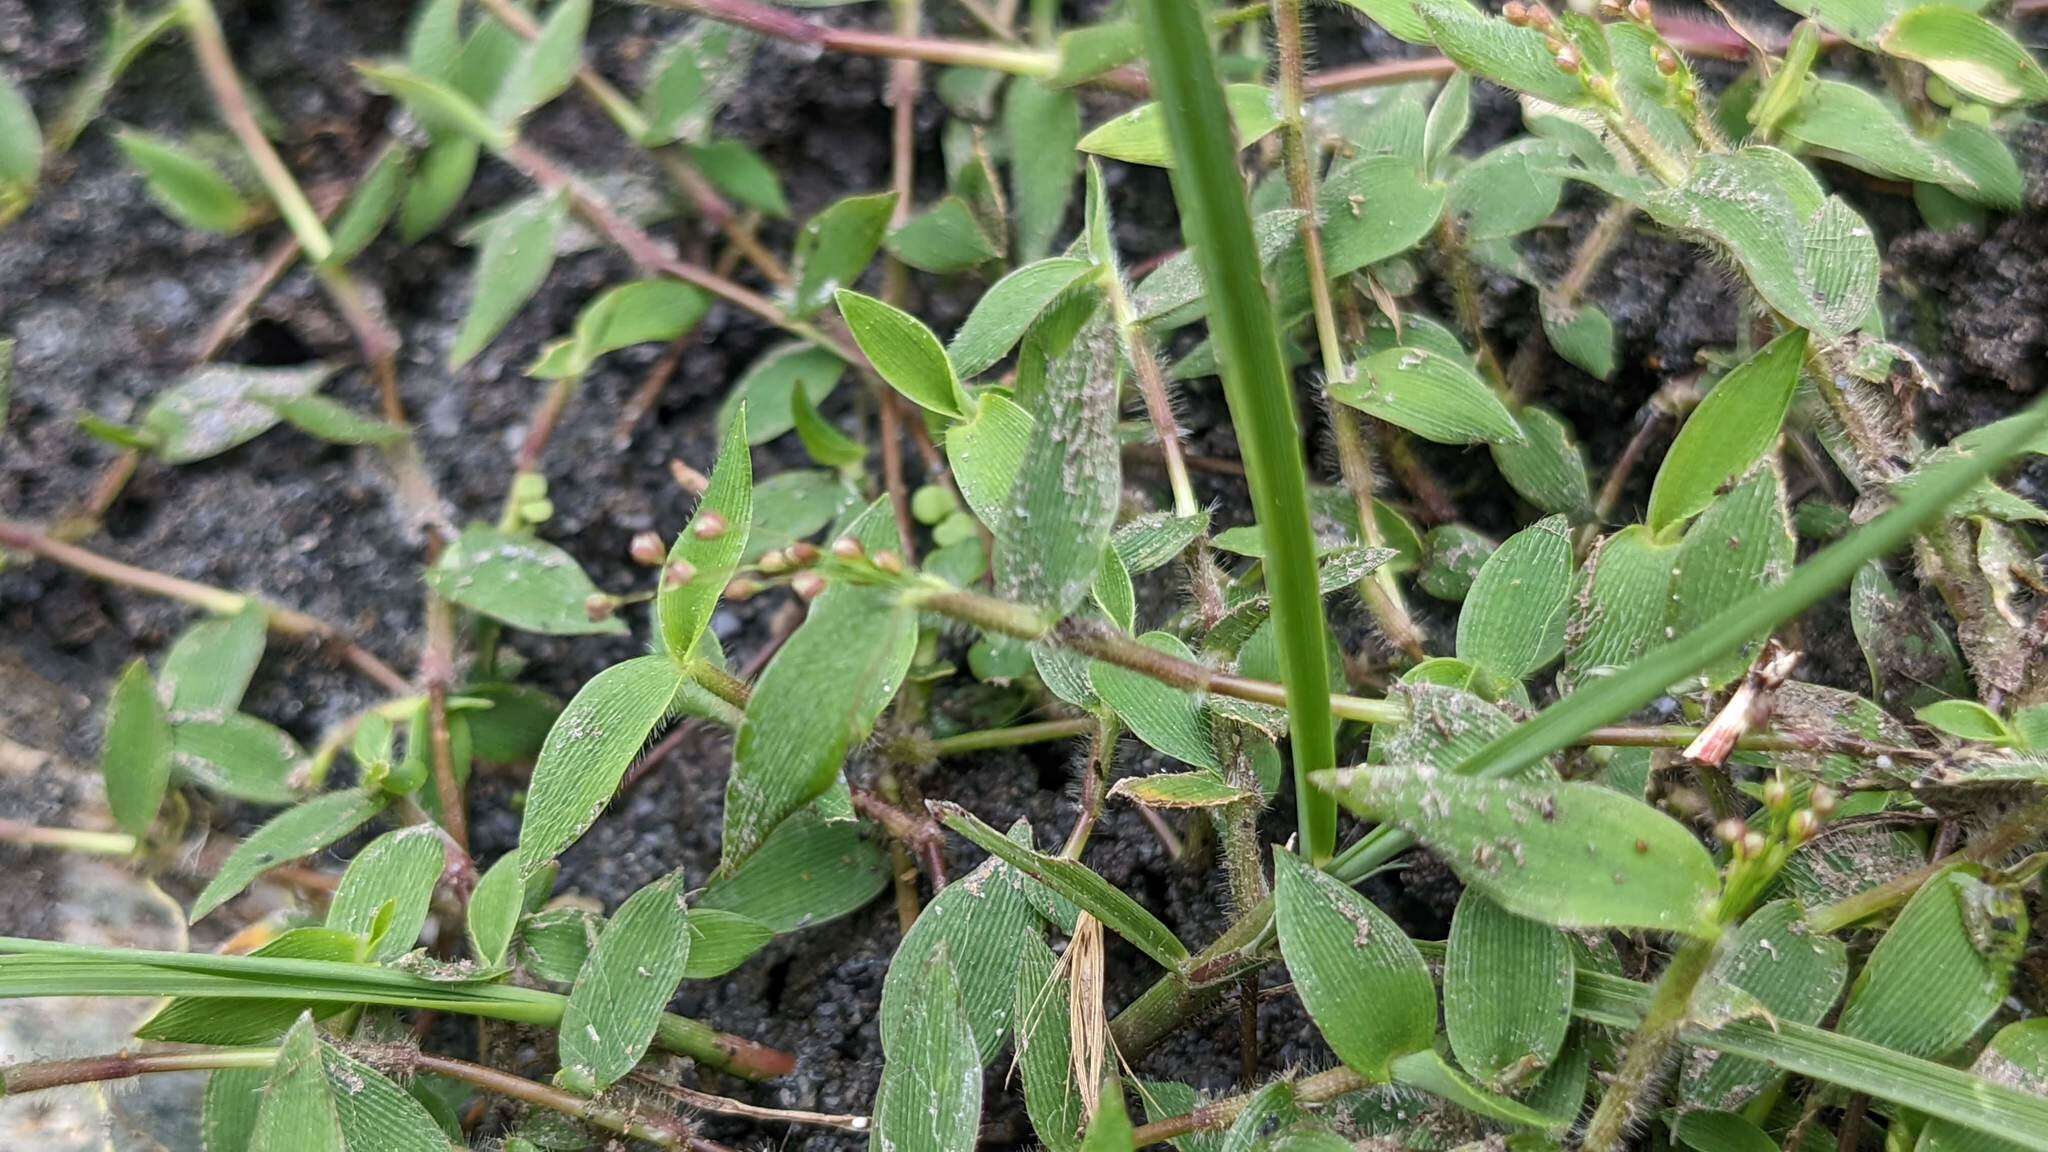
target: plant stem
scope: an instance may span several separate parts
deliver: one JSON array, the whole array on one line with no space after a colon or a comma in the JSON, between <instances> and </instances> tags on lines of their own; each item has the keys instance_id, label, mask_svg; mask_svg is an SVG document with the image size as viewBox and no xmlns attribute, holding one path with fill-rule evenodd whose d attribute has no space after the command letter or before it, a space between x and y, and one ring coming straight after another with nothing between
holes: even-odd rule
<instances>
[{"instance_id":1,"label":"plant stem","mask_svg":"<svg viewBox=\"0 0 2048 1152\"><path fill-rule=\"evenodd\" d=\"M721 232L744 258L773 283L785 283L789 275L776 258L740 222L732 206L675 149L664 147L647 149L689 199L698 213ZM575 85L593 101L631 142L643 147L650 125L634 102L586 62L580 61L575 76ZM493 18L525 40L532 41L540 35L540 26L530 15L509 0L477 0L480 5Z\"/></svg>"},{"instance_id":2,"label":"plant stem","mask_svg":"<svg viewBox=\"0 0 2048 1152\"><path fill-rule=\"evenodd\" d=\"M1693 994L1711 966L1716 942L1713 938L1687 937L1672 957L1658 981L1638 1031L1632 1036L1618 1070L1610 1081L1593 1116L1581 1146L1581 1152L1614 1152L1636 1114L1637 1101L1662 1068L1688 1016Z\"/></svg>"},{"instance_id":3,"label":"plant stem","mask_svg":"<svg viewBox=\"0 0 2048 1152\"><path fill-rule=\"evenodd\" d=\"M1148 417L1154 428L1173 497L1175 515L1184 518L1198 514L1199 508L1189 476L1178 423L1172 409L1169 393L1150 335L1136 317L1120 267L1104 268L1101 282L1128 360L1132 365Z\"/></svg>"},{"instance_id":4,"label":"plant stem","mask_svg":"<svg viewBox=\"0 0 2048 1152\"><path fill-rule=\"evenodd\" d=\"M972 732L931 740L922 750L933 757L941 758L1070 738L1086 734L1096 729L1096 722L1091 717L1040 722Z\"/></svg>"},{"instance_id":5,"label":"plant stem","mask_svg":"<svg viewBox=\"0 0 2048 1152\"><path fill-rule=\"evenodd\" d=\"M484 1091L580 1119L605 1130L666 1149L723 1152L720 1146L698 1138L687 1124L676 1118L652 1120L482 1065L408 1049L391 1055L414 1072L427 1072L464 1082ZM123 1053L94 1057L18 1064L0 1069L0 1086L8 1097L59 1087L118 1080L156 1073L269 1068L277 1062L278 1048L222 1048L191 1051L134 1055Z\"/></svg>"},{"instance_id":6,"label":"plant stem","mask_svg":"<svg viewBox=\"0 0 2048 1152\"><path fill-rule=\"evenodd\" d=\"M1632 204L1617 199L1606 206L1579 245L1565 274L1543 300L1544 306L1568 313L1576 310L1593 278L1626 236L1637 210ZM1542 362L1542 351L1549 345L1532 334L1517 350L1506 370L1506 385L1516 401L1526 401L1534 389Z\"/></svg>"},{"instance_id":7,"label":"plant stem","mask_svg":"<svg viewBox=\"0 0 2048 1152\"><path fill-rule=\"evenodd\" d=\"M1318 221L1315 177L1303 108L1305 62L1300 0L1274 0L1274 31L1278 57L1279 95L1284 166L1293 206L1303 213L1299 228L1312 304L1313 321L1326 383L1347 381L1351 375L1344 362ZM1363 542L1375 548L1384 545L1372 505L1372 468L1370 452L1355 414L1343 404L1329 402L1328 407L1342 476L1357 508ZM1369 612L1394 646L1417 661L1427 657L1420 629L1414 623L1392 574L1383 568L1361 580L1358 586Z\"/></svg>"},{"instance_id":8,"label":"plant stem","mask_svg":"<svg viewBox=\"0 0 2048 1152\"><path fill-rule=\"evenodd\" d=\"M682 1085L669 1083L643 1073L635 1073L632 1078L636 1085L643 1086L670 1097L692 1109L715 1114L859 1132L869 1131L870 1121L868 1116L824 1113L764 1107L699 1091Z\"/></svg>"},{"instance_id":9,"label":"plant stem","mask_svg":"<svg viewBox=\"0 0 2048 1152\"><path fill-rule=\"evenodd\" d=\"M281 636L312 641L331 650L344 662L387 690L400 695L412 692L411 683L377 657L355 644L340 627L318 618L253 597L130 565L10 522L0 521L0 547L31 554L98 580L189 604L216 615L232 615L254 604L264 613L269 630Z\"/></svg>"},{"instance_id":10,"label":"plant stem","mask_svg":"<svg viewBox=\"0 0 2048 1152\"><path fill-rule=\"evenodd\" d=\"M1907 901L1925 883L1955 863L1966 861L1992 866L2036 837L2048 822L2048 801L2041 801L2013 813L1962 850L1941 857L1921 867L1839 901L1813 910L1805 920L1815 933L1830 934L1869 919Z\"/></svg>"},{"instance_id":11,"label":"plant stem","mask_svg":"<svg viewBox=\"0 0 2048 1152\"><path fill-rule=\"evenodd\" d=\"M325 263L332 254L332 240L320 218L258 125L243 91L211 0L181 0L184 20L195 58L224 122L246 152L279 211L309 257L317 263Z\"/></svg>"},{"instance_id":12,"label":"plant stem","mask_svg":"<svg viewBox=\"0 0 2048 1152\"><path fill-rule=\"evenodd\" d=\"M1247 1093L1205 1104L1184 1115L1138 1126L1134 1133L1134 1146L1142 1148L1195 1133L1228 1128L1254 1100L1259 1093ZM1339 1067L1304 1077L1294 1083L1293 1099L1300 1104L1318 1104L1328 1102L1370 1086L1371 1082L1347 1067Z\"/></svg>"},{"instance_id":13,"label":"plant stem","mask_svg":"<svg viewBox=\"0 0 2048 1152\"><path fill-rule=\"evenodd\" d=\"M1265 565L1281 666L1285 673L1299 831L1304 852L1316 864L1324 863L1335 849L1337 817L1333 798L1310 786L1309 775L1334 765L1334 727L1331 720L1323 618L1306 490L1306 470L1290 382L1260 267L1224 95L1202 10L1193 0L1142 0L1136 6L1152 74L1176 160L1171 173L1184 233L1210 294L1210 328L1220 359L1225 393L1247 467L1248 482L1267 550Z\"/></svg>"},{"instance_id":14,"label":"plant stem","mask_svg":"<svg viewBox=\"0 0 2048 1152\"><path fill-rule=\"evenodd\" d=\"M136 837L127 834L36 826L9 819L0 819L0 842L31 848L47 848L96 855L123 857L134 855L140 843Z\"/></svg>"},{"instance_id":15,"label":"plant stem","mask_svg":"<svg viewBox=\"0 0 2048 1152\"><path fill-rule=\"evenodd\" d=\"M981 69L1036 78L1048 78L1057 71L1058 58L1052 53L977 42L932 38L900 31L890 34L815 25L792 14L749 0L651 0L657 6L681 10L746 29L764 37L840 53Z\"/></svg>"}]
</instances>

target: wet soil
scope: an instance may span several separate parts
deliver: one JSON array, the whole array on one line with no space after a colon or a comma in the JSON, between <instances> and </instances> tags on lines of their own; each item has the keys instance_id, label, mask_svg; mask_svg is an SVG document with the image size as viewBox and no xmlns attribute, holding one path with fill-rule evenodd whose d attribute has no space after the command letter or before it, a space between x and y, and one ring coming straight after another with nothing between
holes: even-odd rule
<instances>
[{"instance_id":1,"label":"wet soil","mask_svg":"<svg viewBox=\"0 0 2048 1152\"><path fill-rule=\"evenodd\" d=\"M190 364L192 341L256 269L276 234L221 239L182 229L153 206L103 130L113 121L182 134L213 119L179 48L146 56L23 219L0 234L0 334L17 337L17 385L0 434L0 516L37 522L60 515L87 492L114 452L77 432L83 414L123 421ZM116 558L189 579L251 591L347 626L396 668L412 668L420 639L419 545L403 525L376 457L279 431L205 464L143 467L92 546ZM1933 433L1945 435L2009 411L2041 388L2048 341L2048 132L2036 124L2014 138L2029 173L2029 207L1980 234L1919 232L1891 194L1851 177L1836 182L1877 220L1886 241L1894 329L1948 385L1927 407ZM402 384L422 456L457 520L495 515L537 386L518 372L597 290L631 276L623 258L601 249L570 256L490 350L457 373L443 366L467 297L470 254L442 233L407 250L384 238L355 265L403 339ZM590 375L554 439L546 463L556 515L545 530L609 588L635 583L625 546L638 530L676 531L690 504L668 477L669 460L710 463L713 415L729 381L777 338L743 314L715 307L654 410L622 448L613 440L616 415L661 352L652 346L611 355ZM885 898L840 924L780 940L726 979L685 987L677 1009L800 1055L798 1074L771 1086L712 1085L768 1104L864 1113L880 1070L875 1011L898 925ZM0 731L10 747L89 767L97 757L99 707L117 670L137 653L156 658L192 612L34 563L0 572ZM246 74L282 125L285 157L312 185L347 179L397 120L351 80L347 62L396 50L409 4L301 0L220 6ZM1693 365L1700 348L1730 342L1738 316L1723 272L1680 243L1639 230L1594 281L1592 296L1615 320L1622 370L1605 384L1549 358L1537 394L1576 426L1596 467L1615 459L1663 374ZM878 108L884 65L765 45L719 128L752 144L781 170L797 217L888 181L887 117ZM703 877L715 863L728 740L699 730L565 855L561 887L609 905L676 866ZM916 782L1000 825L1027 816L1049 840L1073 821L1072 749L1049 746L947 763ZM1086 859L1193 943L1211 939L1229 919L1220 877L1186 875L1128 809L1111 807ZM0 62L47 111L93 52L101 17L71 0L0 0ZM244 707L306 739L374 699L363 681L296 645L275 643ZM312 281L297 270L266 296L223 361L274 364L354 355ZM591 175L624 171L651 180L594 110L573 98L557 102L532 124L532 140ZM1179 1033L1137 1069L1224 1092L1239 1076L1239 1023L1234 1013ZM48 855L0 847L0 934L53 933L62 872ZM1109 165L1120 246L1135 260L1179 245L1162 174ZM602 4L592 37L594 62L630 87L680 17L639 7ZM41 823L90 820L94 788L74 769L0 777L0 816ZM639 640L511 638L531 682L564 696ZM1424 456L1481 529L1505 534L1528 516L1502 497L1483 454L1430 450ZM1456 885L1426 860L1369 889L1417 935L1441 936ZM1330 1060L1290 997L1262 1006L1258 1066L1263 1073ZM518 778L487 774L474 785L473 845L484 863L516 840ZM1186 388L1179 405L1195 453L1233 461L1236 445L1213 380ZM1338 10L1318 9L1318 54L1329 65L1408 51ZM1864 673L1839 611L1825 609L1806 629L1816 649L1807 674L1853 686ZM1505 351L1532 337L1533 295L1504 279L1486 286L1491 339ZM1528 246L1539 268L1561 269L1594 207L1579 194ZM756 601L722 610L713 627L741 662L766 642L773 604ZM980 291L972 281L921 279L921 315L950 332ZM989 1141L1029 1144L1028 1131L1001 1067L990 1073ZM1478 85L1472 147L1505 137L1517 122L1513 100ZM921 200L938 192L940 105L928 95L919 105ZM523 192L513 174L486 163L457 218L470 218ZM1150 965L1112 941L1110 998L1121 1005L1150 981ZM1240 480L1201 476L1222 525L1250 519ZM1417 596L1418 611L1446 642L1456 608ZM370 384L350 368L329 392L370 408ZM686 253L712 252L705 231L686 219L671 226ZM794 1131L789 1144L850 1149L865 1138ZM786 444L756 452L763 472L801 463ZM713 1136L755 1144L764 1129L713 1123ZM882 19L864 8L808 17L857 24ZM224 828L247 827L253 814L226 807L213 816ZM1133 467L1132 484L1159 501L1159 476ZM1354 613L1341 628L1351 644L1375 643ZM1622 510L1640 508L1649 471L1630 484ZM1284 839L1291 801L1281 799L1268 832ZM956 874L976 855L956 842L948 849ZM195 929L193 946L217 944L224 927ZM1307 412L1313 444L1325 442L1320 413ZM1091 124L1117 106L1091 96ZM1125 742L1124 767L1142 766L1142 750Z\"/></svg>"}]
</instances>

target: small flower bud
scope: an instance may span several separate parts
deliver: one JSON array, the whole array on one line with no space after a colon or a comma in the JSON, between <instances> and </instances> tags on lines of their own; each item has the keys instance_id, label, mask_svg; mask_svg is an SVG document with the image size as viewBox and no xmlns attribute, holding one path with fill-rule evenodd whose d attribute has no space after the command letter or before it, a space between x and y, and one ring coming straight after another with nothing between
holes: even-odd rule
<instances>
[{"instance_id":1,"label":"small flower bud","mask_svg":"<svg viewBox=\"0 0 2048 1152\"><path fill-rule=\"evenodd\" d=\"M720 538L727 532L729 525L725 517L714 511L704 511L696 517L692 527L693 534L700 540L714 540Z\"/></svg>"},{"instance_id":2,"label":"small flower bud","mask_svg":"<svg viewBox=\"0 0 2048 1152\"><path fill-rule=\"evenodd\" d=\"M827 589L827 582L824 577L814 572L806 571L795 576L790 583L791 590L801 599L807 602L813 601Z\"/></svg>"},{"instance_id":3,"label":"small flower bud","mask_svg":"<svg viewBox=\"0 0 2048 1152\"><path fill-rule=\"evenodd\" d=\"M1772 809L1777 809L1783 806L1789 798L1789 790L1782 779L1774 777L1763 786L1763 798L1766 806Z\"/></svg>"},{"instance_id":4,"label":"small flower bud","mask_svg":"<svg viewBox=\"0 0 2048 1152\"><path fill-rule=\"evenodd\" d=\"M1823 819L1833 814L1838 805L1838 795L1831 787L1824 785L1817 785L1812 789L1808 803L1817 818Z\"/></svg>"},{"instance_id":5,"label":"small flower bud","mask_svg":"<svg viewBox=\"0 0 2048 1152\"><path fill-rule=\"evenodd\" d=\"M849 536L844 536L835 540L831 546L832 555L843 561L852 562L862 559L865 554L862 545L857 539Z\"/></svg>"},{"instance_id":6,"label":"small flower bud","mask_svg":"<svg viewBox=\"0 0 2048 1152\"><path fill-rule=\"evenodd\" d=\"M1653 23L1654 15L1649 0L1630 0L1627 9L1629 15L1638 22L1647 25Z\"/></svg>"},{"instance_id":7,"label":"small flower bud","mask_svg":"<svg viewBox=\"0 0 2048 1152\"><path fill-rule=\"evenodd\" d=\"M880 550L873 554L872 561L875 567L885 573L892 575L900 575L904 570L904 564L902 560L895 552L887 550Z\"/></svg>"},{"instance_id":8,"label":"small flower bud","mask_svg":"<svg viewBox=\"0 0 2048 1152\"><path fill-rule=\"evenodd\" d=\"M1660 47L1655 51L1655 64L1660 74L1669 77L1678 74L1680 63L1677 57L1667 49Z\"/></svg>"},{"instance_id":9,"label":"small flower bud","mask_svg":"<svg viewBox=\"0 0 2048 1152\"><path fill-rule=\"evenodd\" d=\"M693 581L697 573L695 566L686 561L680 561L668 566L663 575L663 582L666 587L685 587Z\"/></svg>"},{"instance_id":10,"label":"small flower bud","mask_svg":"<svg viewBox=\"0 0 2048 1152\"><path fill-rule=\"evenodd\" d=\"M1817 835L1821 824L1819 817L1810 809L1803 809L1793 815L1789 827L1789 837L1794 844L1804 843Z\"/></svg>"},{"instance_id":11,"label":"small flower bud","mask_svg":"<svg viewBox=\"0 0 2048 1152\"><path fill-rule=\"evenodd\" d=\"M1627 12L1627 0L1601 0L1598 6L1601 13L1611 18L1623 18Z\"/></svg>"},{"instance_id":12,"label":"small flower bud","mask_svg":"<svg viewBox=\"0 0 2048 1152\"><path fill-rule=\"evenodd\" d=\"M1728 818L1715 825L1714 834L1723 844L1737 845L1741 842L1748 831L1746 823L1738 818Z\"/></svg>"},{"instance_id":13,"label":"small flower bud","mask_svg":"<svg viewBox=\"0 0 2048 1152\"><path fill-rule=\"evenodd\" d=\"M767 575L779 575L789 570L791 566L788 556L781 549L767 551L758 558L757 565L759 571Z\"/></svg>"},{"instance_id":14,"label":"small flower bud","mask_svg":"<svg viewBox=\"0 0 2048 1152\"><path fill-rule=\"evenodd\" d=\"M787 551L788 557L792 564L802 567L808 567L816 563L819 559L821 554L819 549L814 545L808 542L798 542L790 547Z\"/></svg>"},{"instance_id":15,"label":"small flower bud","mask_svg":"<svg viewBox=\"0 0 2048 1152\"><path fill-rule=\"evenodd\" d=\"M1517 0L1509 0L1502 8L1502 16L1511 24L1518 27L1525 26L1528 21L1528 8Z\"/></svg>"},{"instance_id":16,"label":"small flower bud","mask_svg":"<svg viewBox=\"0 0 2048 1152\"><path fill-rule=\"evenodd\" d=\"M1566 74L1575 75L1579 73L1581 69L1580 57L1575 47L1567 44L1562 46L1557 50L1554 61L1558 69Z\"/></svg>"},{"instance_id":17,"label":"small flower bud","mask_svg":"<svg viewBox=\"0 0 2048 1152\"><path fill-rule=\"evenodd\" d=\"M629 555L636 563L650 567L659 566L666 557L666 549L660 535L652 530L636 534L632 539L629 546Z\"/></svg>"},{"instance_id":18,"label":"small flower bud","mask_svg":"<svg viewBox=\"0 0 2048 1152\"><path fill-rule=\"evenodd\" d=\"M763 587L759 582L747 577L738 577L729 582L724 593L725 599L737 602L744 601L759 593Z\"/></svg>"},{"instance_id":19,"label":"small flower bud","mask_svg":"<svg viewBox=\"0 0 2048 1152\"><path fill-rule=\"evenodd\" d=\"M1541 30L1549 30L1555 26L1555 19L1547 8L1540 3L1526 5L1525 18L1528 26Z\"/></svg>"},{"instance_id":20,"label":"small flower bud","mask_svg":"<svg viewBox=\"0 0 2048 1152\"><path fill-rule=\"evenodd\" d=\"M1737 849L1737 855L1742 858L1749 859L1761 858L1767 847L1767 841L1762 833L1752 830L1744 835Z\"/></svg>"},{"instance_id":21,"label":"small flower bud","mask_svg":"<svg viewBox=\"0 0 2048 1152\"><path fill-rule=\"evenodd\" d=\"M594 593L587 597L584 605L587 619L593 623L600 623L611 618L615 609L615 602L611 597L602 593Z\"/></svg>"}]
</instances>

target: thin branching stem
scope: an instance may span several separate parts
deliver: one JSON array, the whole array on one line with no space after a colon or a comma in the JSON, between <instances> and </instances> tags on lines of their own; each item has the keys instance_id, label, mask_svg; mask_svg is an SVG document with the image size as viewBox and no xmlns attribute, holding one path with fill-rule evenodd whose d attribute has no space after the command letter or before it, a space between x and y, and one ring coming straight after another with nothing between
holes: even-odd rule
<instances>
[{"instance_id":1,"label":"thin branching stem","mask_svg":"<svg viewBox=\"0 0 2048 1152\"><path fill-rule=\"evenodd\" d=\"M232 615L253 604L263 612L270 631L280 636L314 641L388 691L401 695L412 692L410 683L390 666L355 643L339 625L261 599L121 562L17 524L0 521L0 547L33 555L101 581L188 604L214 614Z\"/></svg>"},{"instance_id":2,"label":"thin branching stem","mask_svg":"<svg viewBox=\"0 0 2048 1152\"><path fill-rule=\"evenodd\" d=\"M1689 1015L1693 995L1710 969L1715 950L1715 939L1690 936L1683 941L1660 976L1640 1026L1629 1041L1620 1066L1609 1083L1588 1126L1580 1152L1614 1152L1637 1116L1638 1102L1662 1070Z\"/></svg>"}]
</instances>

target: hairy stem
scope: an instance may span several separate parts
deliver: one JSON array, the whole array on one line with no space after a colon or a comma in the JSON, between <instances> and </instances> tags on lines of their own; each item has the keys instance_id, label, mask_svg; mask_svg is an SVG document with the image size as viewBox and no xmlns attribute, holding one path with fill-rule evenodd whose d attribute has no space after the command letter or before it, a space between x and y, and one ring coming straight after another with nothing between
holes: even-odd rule
<instances>
[{"instance_id":1,"label":"hairy stem","mask_svg":"<svg viewBox=\"0 0 2048 1152\"><path fill-rule=\"evenodd\" d=\"M1692 996L1711 966L1716 944L1712 939L1687 937L1661 974L1639 1029L1630 1040L1620 1066L1604 1092L1581 1145L1581 1152L1614 1152L1635 1117L1638 1100L1665 1066L1689 1013Z\"/></svg>"}]
</instances>

